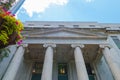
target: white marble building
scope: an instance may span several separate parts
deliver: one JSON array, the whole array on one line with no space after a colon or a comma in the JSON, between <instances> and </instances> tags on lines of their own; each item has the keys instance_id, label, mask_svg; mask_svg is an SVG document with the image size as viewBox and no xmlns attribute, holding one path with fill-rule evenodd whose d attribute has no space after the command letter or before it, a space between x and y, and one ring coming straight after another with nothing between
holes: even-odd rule
<instances>
[{"instance_id":1,"label":"white marble building","mask_svg":"<svg viewBox=\"0 0 120 80\"><path fill-rule=\"evenodd\" d=\"M120 80L120 24L111 24L92 22L48 22L33 21L29 22L25 22L24 27L25 25L25 29L22 34L23 34L25 38L22 45L20 46L9 46L11 51L11 52L9 56L10 57L4 58L2 62L0 62L0 79L3 80Z\"/></svg>"},{"instance_id":2,"label":"white marble building","mask_svg":"<svg viewBox=\"0 0 120 80\"><path fill-rule=\"evenodd\" d=\"M17 12L23 4L25 0L15 0L15 1L12 5L12 6L9 11L13 14L16 14Z\"/></svg>"}]
</instances>

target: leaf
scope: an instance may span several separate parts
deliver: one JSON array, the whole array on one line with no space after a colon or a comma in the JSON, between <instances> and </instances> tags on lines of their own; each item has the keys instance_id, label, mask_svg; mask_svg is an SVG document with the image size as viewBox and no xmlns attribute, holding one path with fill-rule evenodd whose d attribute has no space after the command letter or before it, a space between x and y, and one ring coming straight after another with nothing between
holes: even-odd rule
<instances>
[{"instance_id":1,"label":"leaf","mask_svg":"<svg viewBox=\"0 0 120 80\"><path fill-rule=\"evenodd\" d=\"M9 56L10 50L9 48L2 48L4 49L0 49L0 61L4 60L2 59Z\"/></svg>"}]
</instances>

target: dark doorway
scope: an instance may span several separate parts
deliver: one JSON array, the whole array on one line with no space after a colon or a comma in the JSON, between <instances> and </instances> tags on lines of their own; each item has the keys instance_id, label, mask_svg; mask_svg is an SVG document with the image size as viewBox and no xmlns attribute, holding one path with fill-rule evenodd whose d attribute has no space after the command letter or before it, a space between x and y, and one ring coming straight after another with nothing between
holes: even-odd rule
<instances>
[{"instance_id":1,"label":"dark doorway","mask_svg":"<svg viewBox=\"0 0 120 80\"><path fill-rule=\"evenodd\" d=\"M32 79L30 80L41 80L41 74L39 73L33 73L32 75Z\"/></svg>"},{"instance_id":2,"label":"dark doorway","mask_svg":"<svg viewBox=\"0 0 120 80\"><path fill-rule=\"evenodd\" d=\"M58 66L58 80L68 80L68 76L67 65L66 63L59 63Z\"/></svg>"},{"instance_id":3,"label":"dark doorway","mask_svg":"<svg viewBox=\"0 0 120 80\"><path fill-rule=\"evenodd\" d=\"M43 64L38 62L35 62L33 66L32 72L32 76L31 80L41 80L42 68Z\"/></svg>"},{"instance_id":4,"label":"dark doorway","mask_svg":"<svg viewBox=\"0 0 120 80\"><path fill-rule=\"evenodd\" d=\"M89 80L95 80L95 77L94 79L95 75L92 73L92 69L90 64L88 63L87 62L86 67L89 78Z\"/></svg>"}]
</instances>

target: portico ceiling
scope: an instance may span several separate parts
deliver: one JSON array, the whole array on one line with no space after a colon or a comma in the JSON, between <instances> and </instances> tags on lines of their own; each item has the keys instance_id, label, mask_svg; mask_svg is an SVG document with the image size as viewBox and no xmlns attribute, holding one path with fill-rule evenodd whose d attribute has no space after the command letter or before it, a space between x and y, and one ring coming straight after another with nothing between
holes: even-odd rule
<instances>
[{"instance_id":1,"label":"portico ceiling","mask_svg":"<svg viewBox=\"0 0 120 80\"><path fill-rule=\"evenodd\" d=\"M74 61L74 48L71 47L71 45L65 45L67 44L61 45L62 44L57 44L56 48L54 48L54 61L61 63L63 62L63 63L71 61ZM29 44L29 45L26 49L25 55L24 55L26 60L30 60L34 61L43 62L44 60L44 59L46 48L44 48L42 44ZM93 61L96 57L98 53L99 47L98 45L85 45L85 46L82 50L85 62L88 63Z\"/></svg>"}]
</instances>

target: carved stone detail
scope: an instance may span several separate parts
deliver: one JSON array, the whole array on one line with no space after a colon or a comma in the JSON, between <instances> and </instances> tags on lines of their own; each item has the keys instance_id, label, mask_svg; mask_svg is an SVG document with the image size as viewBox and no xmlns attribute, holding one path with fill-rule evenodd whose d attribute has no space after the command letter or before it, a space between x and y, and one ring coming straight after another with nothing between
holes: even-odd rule
<instances>
[{"instance_id":1,"label":"carved stone detail","mask_svg":"<svg viewBox=\"0 0 120 80\"><path fill-rule=\"evenodd\" d=\"M113 47L109 44L100 44L99 47L102 48L109 47L107 48L111 48Z\"/></svg>"},{"instance_id":2,"label":"carved stone detail","mask_svg":"<svg viewBox=\"0 0 120 80\"><path fill-rule=\"evenodd\" d=\"M56 46L56 44L52 43L47 43L42 46L44 47L50 47L48 46L55 48Z\"/></svg>"},{"instance_id":3,"label":"carved stone detail","mask_svg":"<svg viewBox=\"0 0 120 80\"><path fill-rule=\"evenodd\" d=\"M84 48L84 45L82 44L72 44L71 47L73 48L77 47Z\"/></svg>"},{"instance_id":4,"label":"carved stone detail","mask_svg":"<svg viewBox=\"0 0 120 80\"><path fill-rule=\"evenodd\" d=\"M22 44L22 45L24 48L29 46L27 45L29 44Z\"/></svg>"}]
</instances>

